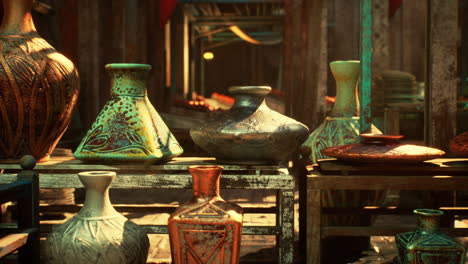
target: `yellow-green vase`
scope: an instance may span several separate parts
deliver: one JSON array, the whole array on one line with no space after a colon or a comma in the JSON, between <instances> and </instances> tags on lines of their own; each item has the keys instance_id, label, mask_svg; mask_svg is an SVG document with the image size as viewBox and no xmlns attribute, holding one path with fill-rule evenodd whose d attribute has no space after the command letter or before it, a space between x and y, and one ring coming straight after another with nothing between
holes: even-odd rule
<instances>
[{"instance_id":1,"label":"yellow-green vase","mask_svg":"<svg viewBox=\"0 0 468 264\"><path fill-rule=\"evenodd\" d=\"M103 162L136 162L153 163L161 161L167 161L183 152L182 148L167 127L148 99L147 94L146 82L151 66L146 64L132 64L119 63L115 64L109 64L105 67L111 77L111 98L105 105L90 129L73 155L77 158L83 160Z\"/></svg>"}]
</instances>

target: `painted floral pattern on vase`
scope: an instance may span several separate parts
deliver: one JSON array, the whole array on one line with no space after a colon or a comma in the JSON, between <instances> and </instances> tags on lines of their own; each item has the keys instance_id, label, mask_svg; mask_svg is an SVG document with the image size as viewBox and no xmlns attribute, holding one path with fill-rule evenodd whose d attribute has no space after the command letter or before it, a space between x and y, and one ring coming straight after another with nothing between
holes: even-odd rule
<instances>
[{"instance_id":1,"label":"painted floral pattern on vase","mask_svg":"<svg viewBox=\"0 0 468 264\"><path fill-rule=\"evenodd\" d=\"M151 66L144 64L110 64L106 66L111 76L111 98L105 105L90 129L78 147L74 154L77 159L105 162L150 162L167 161L183 152L182 148L172 134L147 97L146 80Z\"/></svg>"}]
</instances>

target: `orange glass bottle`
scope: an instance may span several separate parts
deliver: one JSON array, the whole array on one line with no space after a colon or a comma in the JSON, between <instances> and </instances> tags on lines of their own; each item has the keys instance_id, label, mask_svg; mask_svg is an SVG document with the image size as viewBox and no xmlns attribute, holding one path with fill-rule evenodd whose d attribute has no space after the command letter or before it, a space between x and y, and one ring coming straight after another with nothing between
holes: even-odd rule
<instances>
[{"instance_id":1,"label":"orange glass bottle","mask_svg":"<svg viewBox=\"0 0 468 264\"><path fill-rule=\"evenodd\" d=\"M188 171L192 174L193 190L193 196L192 200L180 206L171 216L168 221L172 260L175 264L232 263L238 263L240 246L243 214L242 216L242 208L234 204L228 203L219 196L219 181L223 167L219 166L191 166Z\"/></svg>"}]
</instances>

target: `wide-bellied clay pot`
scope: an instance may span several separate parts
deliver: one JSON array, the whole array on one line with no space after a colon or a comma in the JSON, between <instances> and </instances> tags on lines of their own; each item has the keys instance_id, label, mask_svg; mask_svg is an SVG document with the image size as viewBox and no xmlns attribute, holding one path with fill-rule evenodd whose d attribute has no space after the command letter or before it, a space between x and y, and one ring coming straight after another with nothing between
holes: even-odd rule
<instances>
[{"instance_id":1,"label":"wide-bellied clay pot","mask_svg":"<svg viewBox=\"0 0 468 264\"><path fill-rule=\"evenodd\" d=\"M47 160L69 124L79 93L79 78L75 67L72 62L58 52L37 33L31 14L32 0L3 0L3 19L0 28L0 160L10 159L15 160L26 154L32 155L41 162Z\"/></svg>"},{"instance_id":2,"label":"wide-bellied clay pot","mask_svg":"<svg viewBox=\"0 0 468 264\"><path fill-rule=\"evenodd\" d=\"M228 203L219 196L219 181L223 168L219 166L193 166L188 169L192 175L193 191L193 196L192 200L178 207L174 213L169 218L168 223L172 260L176 264L197 264L204 263L233 264L238 263L240 247L242 224L243 219L242 208L234 204Z\"/></svg>"},{"instance_id":3,"label":"wide-bellied clay pot","mask_svg":"<svg viewBox=\"0 0 468 264\"><path fill-rule=\"evenodd\" d=\"M404 136L400 135L367 134L361 134L362 143L357 143L349 144L323 149L322 148L322 153L328 156L337 158L341 160L362 163L378 163L387 164L416 163L440 157L446 154L441 150L424 146L409 144L400 144L399 140Z\"/></svg>"},{"instance_id":4,"label":"wide-bellied clay pot","mask_svg":"<svg viewBox=\"0 0 468 264\"><path fill-rule=\"evenodd\" d=\"M155 163L161 161L167 161L183 152L182 148L152 105L147 96L147 88L146 83L151 66L146 64L135 64L118 63L105 65L111 77L111 98L104 106L93 125L81 142L74 154L76 158L87 161L108 162L124 162Z\"/></svg>"},{"instance_id":5,"label":"wide-bellied clay pot","mask_svg":"<svg viewBox=\"0 0 468 264\"><path fill-rule=\"evenodd\" d=\"M462 133L453 138L450 142L450 148L451 152L458 156L464 157L468 157L468 131L463 133Z\"/></svg>"},{"instance_id":6,"label":"wide-bellied clay pot","mask_svg":"<svg viewBox=\"0 0 468 264\"><path fill-rule=\"evenodd\" d=\"M413 211L418 216L418 229L413 232L409 232L396 235L395 240L398 251L398 264L404 264L464 264L466 248L461 244L457 242L451 237L439 230L439 219L443 212L444 211L429 209L417 209Z\"/></svg>"},{"instance_id":7,"label":"wide-bellied clay pot","mask_svg":"<svg viewBox=\"0 0 468 264\"><path fill-rule=\"evenodd\" d=\"M149 240L145 231L139 226L129 220L115 210L110 201L109 196L109 186L116 176L116 172L100 171L91 171L78 173L79 178L86 190L86 196L84 204L79 213L63 224L53 229L47 238L45 248L46 263L55 264L86 264L90 263L109 264L142 264L146 263L149 247Z\"/></svg>"},{"instance_id":8,"label":"wide-bellied clay pot","mask_svg":"<svg viewBox=\"0 0 468 264\"><path fill-rule=\"evenodd\" d=\"M360 73L360 61L350 60L352 61L334 61L330 63L330 68L336 82L336 100L330 116L327 116L323 123L310 134L308 138L304 143L303 146L310 149L310 158L313 163L317 163L318 159L330 158L321 152L322 149L329 147L359 142L360 127L359 118L359 107L357 93L357 85ZM372 131L375 133L381 133L376 127L372 125Z\"/></svg>"},{"instance_id":9,"label":"wide-bellied clay pot","mask_svg":"<svg viewBox=\"0 0 468 264\"><path fill-rule=\"evenodd\" d=\"M231 109L216 116L208 120L200 126L190 130L191 137L195 143L222 163L250 164L277 163L286 159L307 137L308 133L308 128L304 125L269 108L265 101L265 97L272 89L267 86L234 86L229 88L229 92L234 97L235 101Z\"/></svg>"}]
</instances>

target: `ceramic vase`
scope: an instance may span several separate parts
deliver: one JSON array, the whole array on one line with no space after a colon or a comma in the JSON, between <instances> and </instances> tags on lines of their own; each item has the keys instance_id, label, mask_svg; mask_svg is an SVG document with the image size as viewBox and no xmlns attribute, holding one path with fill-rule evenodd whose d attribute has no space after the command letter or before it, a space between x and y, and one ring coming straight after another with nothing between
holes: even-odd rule
<instances>
[{"instance_id":1,"label":"ceramic vase","mask_svg":"<svg viewBox=\"0 0 468 264\"><path fill-rule=\"evenodd\" d=\"M74 154L77 159L101 162L129 162L152 163L170 160L184 151L172 134L167 126L156 111L148 99L146 83L151 66L146 64L120 64L109 64L105 67L111 77L111 98L104 106L93 125L81 142Z\"/></svg>"},{"instance_id":2,"label":"ceramic vase","mask_svg":"<svg viewBox=\"0 0 468 264\"><path fill-rule=\"evenodd\" d=\"M241 237L242 223L243 217L242 212L242 208L234 204L228 203L219 196L219 182L221 173L223 168L219 166L193 166L188 169L192 175L193 189L193 199L177 208L175 212L169 218L168 223L172 260L176 264L199 264L218 263L216 264L238 263Z\"/></svg>"},{"instance_id":3,"label":"ceramic vase","mask_svg":"<svg viewBox=\"0 0 468 264\"><path fill-rule=\"evenodd\" d=\"M3 19L0 28L0 159L10 159L15 160L26 154L32 155L41 162L47 160L69 124L79 93L79 78L75 67L72 62L58 52L37 33L31 14L32 0L3 0Z\"/></svg>"},{"instance_id":4,"label":"ceramic vase","mask_svg":"<svg viewBox=\"0 0 468 264\"><path fill-rule=\"evenodd\" d=\"M357 93L357 85L360 73L360 61L334 61L330 63L331 70L336 82L336 100L331 113L320 126L311 133L303 145L310 149L310 158L313 163L317 163L318 159L330 158L321 153L322 149L335 146L353 143L359 143L360 126L359 121L359 107ZM377 134L381 132L376 127L372 126L373 133Z\"/></svg>"},{"instance_id":5,"label":"ceramic vase","mask_svg":"<svg viewBox=\"0 0 468 264\"><path fill-rule=\"evenodd\" d=\"M439 210L427 209L417 209L413 211L418 216L418 229L413 232L409 232L396 235L396 241L398 252L398 264L431 264L435 263L440 264L464 264L466 250L464 246L457 242L451 237L444 233L440 232L439 227L439 219L443 212Z\"/></svg>"},{"instance_id":6,"label":"ceramic vase","mask_svg":"<svg viewBox=\"0 0 468 264\"><path fill-rule=\"evenodd\" d=\"M116 176L116 172L98 171L85 172L78 173L78 177L83 184L86 190L86 196L84 204L79 213L63 224L53 229L47 238L45 247L46 259L46 263L57 264L87 264L91 263L108 264L141 264L146 263L149 246L148 236L141 227L132 222L115 210L110 202L109 195L109 186Z\"/></svg>"},{"instance_id":7,"label":"ceramic vase","mask_svg":"<svg viewBox=\"0 0 468 264\"><path fill-rule=\"evenodd\" d=\"M272 88L266 86L235 86L229 88L229 92L234 97L235 101L231 109L213 117L197 128L191 128L190 133L191 137L195 143L219 161L223 163L246 164L262 164L277 163L287 159L292 152L307 138L308 132L308 128L304 125L271 109L266 105L265 98Z\"/></svg>"}]
</instances>

